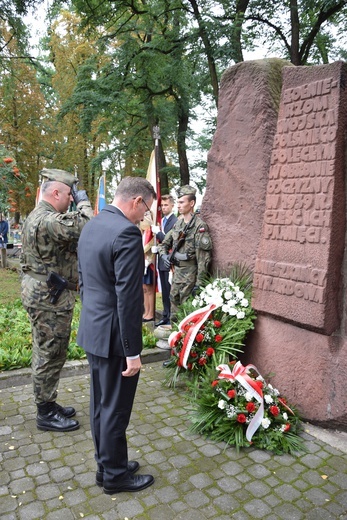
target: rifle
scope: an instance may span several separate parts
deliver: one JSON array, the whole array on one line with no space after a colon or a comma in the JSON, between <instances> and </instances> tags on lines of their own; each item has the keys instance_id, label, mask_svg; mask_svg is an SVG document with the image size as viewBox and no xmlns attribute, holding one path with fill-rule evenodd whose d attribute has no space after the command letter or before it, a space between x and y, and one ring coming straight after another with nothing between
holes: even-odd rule
<instances>
[{"instance_id":1,"label":"rifle","mask_svg":"<svg viewBox=\"0 0 347 520\"><path fill-rule=\"evenodd\" d=\"M179 267L181 261L185 261L189 260L188 253L179 253L178 250L183 244L189 231L193 225L196 216L195 212L192 217L179 234L177 243L168 256L169 262L174 265Z\"/></svg>"}]
</instances>

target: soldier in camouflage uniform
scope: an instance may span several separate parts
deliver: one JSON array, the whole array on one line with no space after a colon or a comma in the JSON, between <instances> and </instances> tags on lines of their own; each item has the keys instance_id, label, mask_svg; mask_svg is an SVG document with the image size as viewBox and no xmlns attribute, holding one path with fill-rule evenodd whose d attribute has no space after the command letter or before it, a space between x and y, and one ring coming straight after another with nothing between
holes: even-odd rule
<instances>
[{"instance_id":1,"label":"soldier in camouflage uniform","mask_svg":"<svg viewBox=\"0 0 347 520\"><path fill-rule=\"evenodd\" d=\"M42 199L25 221L22 234L22 252L20 260L22 273L21 286L22 302L29 315L32 331L32 372L34 396L38 411L37 416L37 426L39 430L62 431L71 431L79 428L79 422L70 418L75 415L75 409L71 407L62 407L56 401L60 374L66 359L69 342L73 312L78 284L77 253L77 244L82 228L94 214L85 190L77 190L75 177L66 171L54 169L44 169L41 173L44 179L41 189ZM58 298L52 298L46 277L52 272L57 273L63 280L54 281L53 291L57 291ZM72 201L76 203L77 211L67 212ZM59 294L65 284L66 288Z\"/></svg>"},{"instance_id":2,"label":"soldier in camouflage uniform","mask_svg":"<svg viewBox=\"0 0 347 520\"><path fill-rule=\"evenodd\" d=\"M194 208L196 201L196 190L190 186L184 186L179 189L177 203L179 212L181 216L159 246L158 251L163 261L167 266L174 265L174 271L170 294L173 314L177 313L177 307L185 301L201 284L205 275L207 274L211 259L212 249L212 243L208 228L205 222L194 212ZM173 255L169 255L171 250L174 252L176 248L178 249ZM185 239L182 238L182 232L185 232ZM177 248L178 241L181 244Z\"/></svg>"}]
</instances>

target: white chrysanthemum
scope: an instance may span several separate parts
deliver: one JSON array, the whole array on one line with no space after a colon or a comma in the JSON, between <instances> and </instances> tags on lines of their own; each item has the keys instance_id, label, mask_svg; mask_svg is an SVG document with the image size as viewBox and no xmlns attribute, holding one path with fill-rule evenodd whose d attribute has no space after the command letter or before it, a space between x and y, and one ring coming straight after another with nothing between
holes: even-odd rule
<instances>
[{"instance_id":1,"label":"white chrysanthemum","mask_svg":"<svg viewBox=\"0 0 347 520\"><path fill-rule=\"evenodd\" d=\"M224 293L224 298L228 300L230 300L232 297L232 292L228 290L227 289Z\"/></svg>"},{"instance_id":2,"label":"white chrysanthemum","mask_svg":"<svg viewBox=\"0 0 347 520\"><path fill-rule=\"evenodd\" d=\"M220 399L222 400L219 400L218 404L218 408L222 409L222 410L226 408L226 404L227 404L225 400L224 399Z\"/></svg>"},{"instance_id":3,"label":"white chrysanthemum","mask_svg":"<svg viewBox=\"0 0 347 520\"><path fill-rule=\"evenodd\" d=\"M234 299L230 299L228 303L228 304L230 307L234 307L237 303L237 301L233 298Z\"/></svg>"},{"instance_id":4,"label":"white chrysanthemum","mask_svg":"<svg viewBox=\"0 0 347 520\"><path fill-rule=\"evenodd\" d=\"M270 391L273 390L273 387L269 382L267 386Z\"/></svg>"},{"instance_id":5,"label":"white chrysanthemum","mask_svg":"<svg viewBox=\"0 0 347 520\"><path fill-rule=\"evenodd\" d=\"M245 398L249 403L252 399L252 394L250 392L246 392L245 397Z\"/></svg>"},{"instance_id":6,"label":"white chrysanthemum","mask_svg":"<svg viewBox=\"0 0 347 520\"><path fill-rule=\"evenodd\" d=\"M283 414L283 416L284 420L288 420L288 415L285 411Z\"/></svg>"},{"instance_id":7,"label":"white chrysanthemum","mask_svg":"<svg viewBox=\"0 0 347 520\"><path fill-rule=\"evenodd\" d=\"M264 399L267 404L269 404L273 403L273 399L272 399L271 395L266 395L265 394Z\"/></svg>"},{"instance_id":8,"label":"white chrysanthemum","mask_svg":"<svg viewBox=\"0 0 347 520\"><path fill-rule=\"evenodd\" d=\"M233 308L228 307L228 311L227 311L230 316L234 316L237 315L237 311L236 309L232 307Z\"/></svg>"},{"instance_id":9,"label":"white chrysanthemum","mask_svg":"<svg viewBox=\"0 0 347 520\"><path fill-rule=\"evenodd\" d=\"M194 299L192 302L192 306L195 307L196 307L200 304L199 303L198 301Z\"/></svg>"},{"instance_id":10,"label":"white chrysanthemum","mask_svg":"<svg viewBox=\"0 0 347 520\"><path fill-rule=\"evenodd\" d=\"M237 319L243 319L245 316L245 312L243 311L238 311L236 315Z\"/></svg>"},{"instance_id":11,"label":"white chrysanthemum","mask_svg":"<svg viewBox=\"0 0 347 520\"><path fill-rule=\"evenodd\" d=\"M263 428L266 429L270 426L271 422L270 419L266 418L265 417L262 421L262 423L261 423Z\"/></svg>"},{"instance_id":12,"label":"white chrysanthemum","mask_svg":"<svg viewBox=\"0 0 347 520\"><path fill-rule=\"evenodd\" d=\"M247 299L245 298L243 298L240 303L241 306L244 307L248 307L249 303Z\"/></svg>"}]
</instances>

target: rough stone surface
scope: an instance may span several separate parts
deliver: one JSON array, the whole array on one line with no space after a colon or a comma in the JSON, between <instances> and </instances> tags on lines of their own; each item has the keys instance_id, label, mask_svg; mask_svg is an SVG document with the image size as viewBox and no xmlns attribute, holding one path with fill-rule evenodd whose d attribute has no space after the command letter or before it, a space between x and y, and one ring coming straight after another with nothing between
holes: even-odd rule
<instances>
[{"instance_id":1,"label":"rough stone surface","mask_svg":"<svg viewBox=\"0 0 347 520\"><path fill-rule=\"evenodd\" d=\"M328 336L304 329L268 316L261 315L257 317L255 329L250 335L243 359L243 363L253 363L263 375L274 374L272 381L291 402L295 404L303 417L311 422L331 428L337 427L347 431L347 396L345 383L347 362L347 339L336 336Z\"/></svg>"},{"instance_id":2,"label":"rough stone surface","mask_svg":"<svg viewBox=\"0 0 347 520\"><path fill-rule=\"evenodd\" d=\"M347 93L345 86L347 79L347 65L341 61L332 64L312 67L284 67L283 72L283 84L276 133L272 152L261 240L254 271L253 305L255 309L329 335L338 329L341 318L341 269L345 243L345 139L347 124Z\"/></svg>"},{"instance_id":3,"label":"rough stone surface","mask_svg":"<svg viewBox=\"0 0 347 520\"><path fill-rule=\"evenodd\" d=\"M282 68L291 64L286 61L274 58L240 63L228 69L222 76L216 130L211 149L208 155L207 174L207 189L201 207L202 217L209 225L213 239L213 264L215 268L226 269L236 261L245 262L253 268L260 240L266 190L273 140L275 133L282 78L281 73Z\"/></svg>"}]
</instances>

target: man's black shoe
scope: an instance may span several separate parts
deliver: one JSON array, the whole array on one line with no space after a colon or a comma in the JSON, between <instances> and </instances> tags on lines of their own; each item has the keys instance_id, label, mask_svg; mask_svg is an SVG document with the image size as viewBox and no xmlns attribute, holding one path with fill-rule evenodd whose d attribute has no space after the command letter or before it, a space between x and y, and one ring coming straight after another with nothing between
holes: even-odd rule
<instances>
[{"instance_id":1,"label":"man's black shoe","mask_svg":"<svg viewBox=\"0 0 347 520\"><path fill-rule=\"evenodd\" d=\"M135 475L127 474L127 476L119 480L116 485L114 483L112 489L104 486L103 489L104 493L110 495L115 494L121 492L134 492L142 490L150 486L154 483L154 477L151 475Z\"/></svg>"},{"instance_id":2,"label":"man's black shoe","mask_svg":"<svg viewBox=\"0 0 347 520\"><path fill-rule=\"evenodd\" d=\"M73 417L76 413L76 411L74 407L63 407L57 403L56 404L56 409L63 415L68 418Z\"/></svg>"},{"instance_id":3,"label":"man's black shoe","mask_svg":"<svg viewBox=\"0 0 347 520\"><path fill-rule=\"evenodd\" d=\"M155 323L156 328L157 327L162 325L166 325L170 324L170 320L168 319L161 319L159 322Z\"/></svg>"},{"instance_id":4,"label":"man's black shoe","mask_svg":"<svg viewBox=\"0 0 347 520\"><path fill-rule=\"evenodd\" d=\"M172 359L169 359L163 362L163 367L166 367L170 364L171 360Z\"/></svg>"},{"instance_id":5,"label":"man's black shoe","mask_svg":"<svg viewBox=\"0 0 347 520\"><path fill-rule=\"evenodd\" d=\"M129 473L133 474L137 472L140 466L140 464L136 461L128 461L127 470ZM104 472L99 470L96 473L96 485L99 485L97 486L101 487L103 486L103 482Z\"/></svg>"},{"instance_id":6,"label":"man's black shoe","mask_svg":"<svg viewBox=\"0 0 347 520\"><path fill-rule=\"evenodd\" d=\"M59 410L55 402L46 402L37 405L38 410L37 419L37 429L45 431L53 431L64 432L77 430L79 427L79 422L64 416Z\"/></svg>"}]
</instances>

